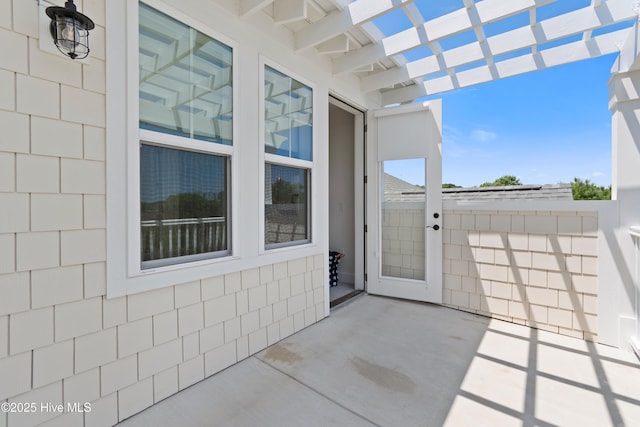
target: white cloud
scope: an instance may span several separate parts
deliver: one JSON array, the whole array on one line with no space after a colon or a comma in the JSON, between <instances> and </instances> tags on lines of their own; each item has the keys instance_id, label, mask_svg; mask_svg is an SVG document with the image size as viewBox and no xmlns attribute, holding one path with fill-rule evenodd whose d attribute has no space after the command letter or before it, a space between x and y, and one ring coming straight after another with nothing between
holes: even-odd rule
<instances>
[{"instance_id":1,"label":"white cloud","mask_svg":"<svg viewBox=\"0 0 640 427\"><path fill-rule=\"evenodd\" d=\"M497 134L493 132L477 129L472 131L471 135L474 140L481 142L487 142L492 140L496 138Z\"/></svg>"},{"instance_id":2,"label":"white cloud","mask_svg":"<svg viewBox=\"0 0 640 427\"><path fill-rule=\"evenodd\" d=\"M457 141L461 139L463 135L461 131L455 127L447 125L448 124L443 124L443 139L446 141Z\"/></svg>"},{"instance_id":3,"label":"white cloud","mask_svg":"<svg viewBox=\"0 0 640 427\"><path fill-rule=\"evenodd\" d=\"M592 177L602 177L606 175L602 172L597 171L592 173Z\"/></svg>"}]
</instances>

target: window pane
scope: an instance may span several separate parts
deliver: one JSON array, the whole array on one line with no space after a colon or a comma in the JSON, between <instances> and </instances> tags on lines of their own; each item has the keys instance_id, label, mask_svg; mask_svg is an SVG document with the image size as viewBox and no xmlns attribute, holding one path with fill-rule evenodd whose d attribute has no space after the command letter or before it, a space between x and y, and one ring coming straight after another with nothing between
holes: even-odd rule
<instances>
[{"instance_id":1,"label":"window pane","mask_svg":"<svg viewBox=\"0 0 640 427\"><path fill-rule=\"evenodd\" d=\"M380 205L381 229L381 271L383 276L408 279L425 280L425 159L403 159L401 160L387 160L382 163L383 175L382 187L383 198Z\"/></svg>"},{"instance_id":2,"label":"window pane","mask_svg":"<svg viewBox=\"0 0 640 427\"><path fill-rule=\"evenodd\" d=\"M290 242L305 242L309 240L308 189L308 170L272 164L265 164L265 237L266 245L271 245Z\"/></svg>"},{"instance_id":3,"label":"window pane","mask_svg":"<svg viewBox=\"0 0 640 427\"><path fill-rule=\"evenodd\" d=\"M228 198L227 161L224 157L142 144L141 151L140 178L141 182L141 256L143 268L158 265L147 261L166 260L161 265L184 261L181 257L208 254L199 258L211 257L215 253L226 254L228 250L228 225L227 202Z\"/></svg>"},{"instance_id":4,"label":"window pane","mask_svg":"<svg viewBox=\"0 0 640 427\"><path fill-rule=\"evenodd\" d=\"M267 66L265 72L265 152L303 160L312 160L312 103L313 97L311 88Z\"/></svg>"},{"instance_id":5,"label":"window pane","mask_svg":"<svg viewBox=\"0 0 640 427\"><path fill-rule=\"evenodd\" d=\"M139 24L139 57L140 67L139 78L140 128L230 145L232 144L232 49L154 9L140 3Z\"/></svg>"}]
</instances>

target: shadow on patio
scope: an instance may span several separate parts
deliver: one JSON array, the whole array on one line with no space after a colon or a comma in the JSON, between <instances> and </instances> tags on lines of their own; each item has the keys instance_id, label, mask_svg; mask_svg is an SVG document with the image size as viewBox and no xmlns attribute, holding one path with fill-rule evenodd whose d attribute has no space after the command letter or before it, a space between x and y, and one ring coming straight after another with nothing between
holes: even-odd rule
<instances>
[{"instance_id":1,"label":"shadow on patio","mask_svg":"<svg viewBox=\"0 0 640 427\"><path fill-rule=\"evenodd\" d=\"M173 425L190 426L239 426L258 425L279 426L372 425L395 426L483 426L605 426L640 425L640 366L632 356L619 350L576 339L442 307L364 295L333 311L332 316L124 421L121 426Z\"/></svg>"}]
</instances>

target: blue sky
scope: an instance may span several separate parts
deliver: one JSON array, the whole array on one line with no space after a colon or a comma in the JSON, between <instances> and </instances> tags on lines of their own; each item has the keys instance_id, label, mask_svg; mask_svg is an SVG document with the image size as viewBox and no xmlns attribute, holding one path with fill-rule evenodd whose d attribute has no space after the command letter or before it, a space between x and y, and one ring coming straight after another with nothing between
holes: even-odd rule
<instances>
[{"instance_id":1,"label":"blue sky","mask_svg":"<svg viewBox=\"0 0 640 427\"><path fill-rule=\"evenodd\" d=\"M436 95L424 99L441 98L443 102L443 182L466 186L479 185L505 175L515 175L525 184L552 184L571 181L576 177L607 186L611 184L611 115L608 109L608 92L607 83L616 55L609 55ZM462 4L462 0L416 0L423 13L432 13L427 19L458 9ZM538 20L589 5L590 0L564 0L538 9ZM386 35L407 28L412 25L400 9L389 16L374 21ZM528 14L499 21L484 31L501 32L500 26L510 29L529 21ZM471 42L474 36L462 34L452 42L458 44ZM413 51L405 54L412 61Z\"/></svg>"},{"instance_id":2,"label":"blue sky","mask_svg":"<svg viewBox=\"0 0 640 427\"><path fill-rule=\"evenodd\" d=\"M464 186L478 185L505 175L516 175L523 184L551 184L571 181L576 177L589 180L600 185L611 185L611 115L608 109L608 92L607 83L615 56L611 55L590 60L574 63L442 94L434 97L443 99L443 181Z\"/></svg>"}]
</instances>

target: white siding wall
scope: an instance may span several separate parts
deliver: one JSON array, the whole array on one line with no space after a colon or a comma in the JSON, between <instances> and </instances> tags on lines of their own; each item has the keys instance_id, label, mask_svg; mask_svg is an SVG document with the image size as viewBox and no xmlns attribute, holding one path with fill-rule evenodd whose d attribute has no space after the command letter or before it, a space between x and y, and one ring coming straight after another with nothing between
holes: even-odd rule
<instances>
[{"instance_id":1,"label":"white siding wall","mask_svg":"<svg viewBox=\"0 0 640 427\"><path fill-rule=\"evenodd\" d=\"M83 298L83 290L100 282L104 291L104 271L97 275L92 270L103 263L31 270L31 295L29 299L29 273L2 274L0 324L0 401L19 402L92 403L92 412L84 416L87 425L115 423L174 393L255 353L324 317L325 257L317 255L119 298L107 299L101 295ZM32 415L8 414L9 425L34 425L58 414L38 412ZM81 424L83 414L68 414Z\"/></svg>"},{"instance_id":2,"label":"white siding wall","mask_svg":"<svg viewBox=\"0 0 640 427\"><path fill-rule=\"evenodd\" d=\"M108 94L106 89L105 0L76 1L79 10L91 17L98 27L91 34L90 64L84 64L38 50L38 9L36 0L6 0L0 22L0 127L4 132L0 140L0 402L91 403L91 412L61 414L38 410L33 415L0 413L0 426L61 425L111 425L315 322L326 316L327 212L326 167L320 168L314 203L318 206L316 246L306 251L259 254L256 220L244 226L243 254L231 266L220 263L196 279L175 279L165 288L107 300L107 235L114 231L107 229L106 182L107 172L125 173L123 163L107 164L106 109ZM294 55L292 42L286 33L276 33L263 41L249 30L267 19L259 16L243 23L202 0L182 3L192 16L210 15L224 23L215 28L233 28L242 52L238 65L252 90L242 90L240 155L251 156L248 173L254 174L258 159L251 150L260 150L257 102L258 48L249 44L261 42L272 59L316 82L331 74L328 62L310 64L304 55ZM323 111L318 111L318 145L319 161L327 158L328 78L317 89ZM239 209L254 215L259 187L255 174L250 175ZM333 89L358 86L334 81Z\"/></svg>"}]
</instances>

